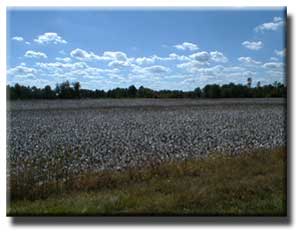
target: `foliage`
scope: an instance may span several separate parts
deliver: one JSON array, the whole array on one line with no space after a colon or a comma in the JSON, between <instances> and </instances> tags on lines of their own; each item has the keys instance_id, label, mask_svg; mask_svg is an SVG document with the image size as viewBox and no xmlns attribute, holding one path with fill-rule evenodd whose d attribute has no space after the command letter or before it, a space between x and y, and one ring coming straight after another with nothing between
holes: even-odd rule
<instances>
[{"instance_id":1,"label":"foliage","mask_svg":"<svg viewBox=\"0 0 300 232\"><path fill-rule=\"evenodd\" d=\"M169 90L162 90L156 91L142 86L137 89L133 84L127 88L117 88L106 91L97 89L95 90L81 89L80 83L78 82L71 84L67 81L57 85L53 91L49 85L48 85L43 88L24 86L17 84L13 86L7 85L7 97L12 100L21 99L64 99L87 98L243 98L248 97L246 98L281 97L286 97L287 87L281 83L276 82L272 85L267 85L261 86L259 82L256 87L251 88L251 80L247 80L247 85L236 84L232 83L221 85L214 84L210 85L206 85L202 90L199 86L193 91Z\"/></svg>"},{"instance_id":2,"label":"foliage","mask_svg":"<svg viewBox=\"0 0 300 232\"><path fill-rule=\"evenodd\" d=\"M106 171L83 173L75 177L71 177L66 181L44 185L32 185L28 195L18 199L12 199L8 208L8 215L12 216L29 215L140 215L213 215L239 216L246 215L283 216L287 214L286 197L286 148L278 148L273 150L260 149L238 155L230 155L212 154L205 158L190 160L169 162L159 165L149 165L141 169L130 169L122 171ZM49 196L44 199L30 198L30 194L36 197L33 193L42 191ZM10 191L15 191L14 183L10 182ZM50 192L57 187L56 191Z\"/></svg>"}]
</instances>

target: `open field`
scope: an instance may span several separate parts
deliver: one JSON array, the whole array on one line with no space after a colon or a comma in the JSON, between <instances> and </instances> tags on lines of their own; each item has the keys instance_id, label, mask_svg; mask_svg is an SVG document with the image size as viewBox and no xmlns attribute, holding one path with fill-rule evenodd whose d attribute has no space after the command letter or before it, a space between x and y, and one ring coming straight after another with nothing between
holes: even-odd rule
<instances>
[{"instance_id":1,"label":"open field","mask_svg":"<svg viewBox=\"0 0 300 232\"><path fill-rule=\"evenodd\" d=\"M143 107L149 107L153 108L158 107L165 107L166 109L172 107L189 107L193 106L197 107L210 106L222 106L226 105L231 106L238 105L242 106L249 105L280 105L284 106L286 102L286 99L280 98L240 98L208 99L179 99L181 98L173 99L158 99L148 98L124 99L102 99L58 100L33 100L11 101L8 105L10 110L35 110L50 109L54 110L65 109L101 109Z\"/></svg>"},{"instance_id":2,"label":"open field","mask_svg":"<svg viewBox=\"0 0 300 232\"><path fill-rule=\"evenodd\" d=\"M98 100L13 101L8 106L8 146L7 150L9 190L11 203L10 214L67 214L99 214L148 213L177 214L181 212L189 214L232 214L236 215L253 214L284 214L284 162L284 158L277 159L273 157L285 157L285 149L278 152L277 148L286 146L285 99L229 99L207 100L173 99L135 99L117 100L107 99ZM99 200L100 209L88 208L94 205L89 199ZM68 203L64 209L57 206L61 201ZM211 159L209 154L221 154L218 159ZM80 202L77 208L70 207L74 204L73 198ZM235 158L245 153L253 155L242 158ZM192 199L186 196L185 190L191 192ZM196 172L201 174L194 175L189 173L190 168ZM213 210L213 201L221 204ZM142 198L136 202L132 201L137 195ZM102 204L101 199L112 203ZM162 191L156 189L157 185L170 187L159 187ZM160 201L150 207L150 202ZM74 193L70 199L67 193ZM154 208L161 201L162 206ZM186 205L178 206L179 201ZM257 205L252 209L249 204Z\"/></svg>"},{"instance_id":3,"label":"open field","mask_svg":"<svg viewBox=\"0 0 300 232\"><path fill-rule=\"evenodd\" d=\"M8 113L8 156L11 163L11 171L22 169L24 164L33 160L37 162L42 159L50 160L58 155L64 156L69 155L68 167L69 171L113 169L121 169L131 166L142 166L149 162L159 162L176 159L183 159L202 156L214 151L232 153L254 148L269 148L285 145L285 107L283 99L213 100L145 100L99 100L67 101L13 102Z\"/></svg>"},{"instance_id":4,"label":"open field","mask_svg":"<svg viewBox=\"0 0 300 232\"><path fill-rule=\"evenodd\" d=\"M169 162L153 167L140 170L133 170L103 172L77 177L73 190L64 194L54 195L46 199L33 201L27 200L12 201L8 209L8 215L20 216L25 215L142 215L212 215L240 216L245 215L283 216L287 215L286 196L286 150L281 148L270 150L259 149L251 153L245 153L238 156L229 156L213 155L201 160L194 160Z\"/></svg>"}]
</instances>

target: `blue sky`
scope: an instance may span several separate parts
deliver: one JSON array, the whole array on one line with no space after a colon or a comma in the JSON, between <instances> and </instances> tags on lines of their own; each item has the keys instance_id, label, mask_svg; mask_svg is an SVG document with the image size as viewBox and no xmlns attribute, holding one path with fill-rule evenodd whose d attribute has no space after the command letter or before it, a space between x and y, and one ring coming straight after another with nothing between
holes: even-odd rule
<instances>
[{"instance_id":1,"label":"blue sky","mask_svg":"<svg viewBox=\"0 0 300 232\"><path fill-rule=\"evenodd\" d=\"M232 9L228 8L210 9L201 8L191 9L125 9L90 9L80 10L75 8L67 9L25 9L10 8L7 13L8 17L7 49L7 80L8 84L20 83L26 85L42 87L48 84L52 86L66 80L71 82L80 81L83 88L98 89L109 89L117 87L127 87L132 84L157 89L174 89L191 90L198 86L202 87L211 83L225 84L230 82L239 83L246 83L246 78L251 77L254 85L259 81L263 84L268 84L277 81L284 82L285 36L286 8L254 9L240 8Z\"/></svg>"}]
</instances>

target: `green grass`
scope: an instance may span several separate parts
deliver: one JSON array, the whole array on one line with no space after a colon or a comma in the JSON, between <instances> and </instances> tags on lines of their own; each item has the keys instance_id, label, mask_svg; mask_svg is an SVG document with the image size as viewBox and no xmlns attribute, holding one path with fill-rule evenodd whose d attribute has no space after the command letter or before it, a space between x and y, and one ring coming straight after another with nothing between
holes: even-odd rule
<instances>
[{"instance_id":1,"label":"green grass","mask_svg":"<svg viewBox=\"0 0 300 232\"><path fill-rule=\"evenodd\" d=\"M53 194L45 199L31 200L11 200L7 210L8 216L35 215L156 215L216 215L237 216L248 215L283 216L287 215L286 202L286 150L282 148L270 150L259 150L237 156L210 155L208 158L195 160L170 162L157 166L148 167L140 170L134 169L123 171L110 171L98 173L91 173L72 178L70 187L59 194Z\"/></svg>"}]
</instances>

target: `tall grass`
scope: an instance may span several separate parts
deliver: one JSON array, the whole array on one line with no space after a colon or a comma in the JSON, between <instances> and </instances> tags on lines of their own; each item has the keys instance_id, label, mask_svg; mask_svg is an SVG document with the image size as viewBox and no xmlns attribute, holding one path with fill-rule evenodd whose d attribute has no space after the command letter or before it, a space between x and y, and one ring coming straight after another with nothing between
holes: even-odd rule
<instances>
[{"instance_id":1,"label":"tall grass","mask_svg":"<svg viewBox=\"0 0 300 232\"><path fill-rule=\"evenodd\" d=\"M34 169L27 169L28 173L22 173L22 177L10 176L9 189L10 203L8 207L8 215L154 215L256 215L286 215L286 151L283 147L271 150L261 149L238 155L230 155L212 154L205 158L201 159L168 162L158 165L149 165L143 169L137 168L131 168L121 171L83 172L77 175L66 173L56 165L52 165L57 173L51 173L51 177L44 178L49 181L41 183L34 179ZM50 176L49 170L44 173Z\"/></svg>"}]
</instances>

